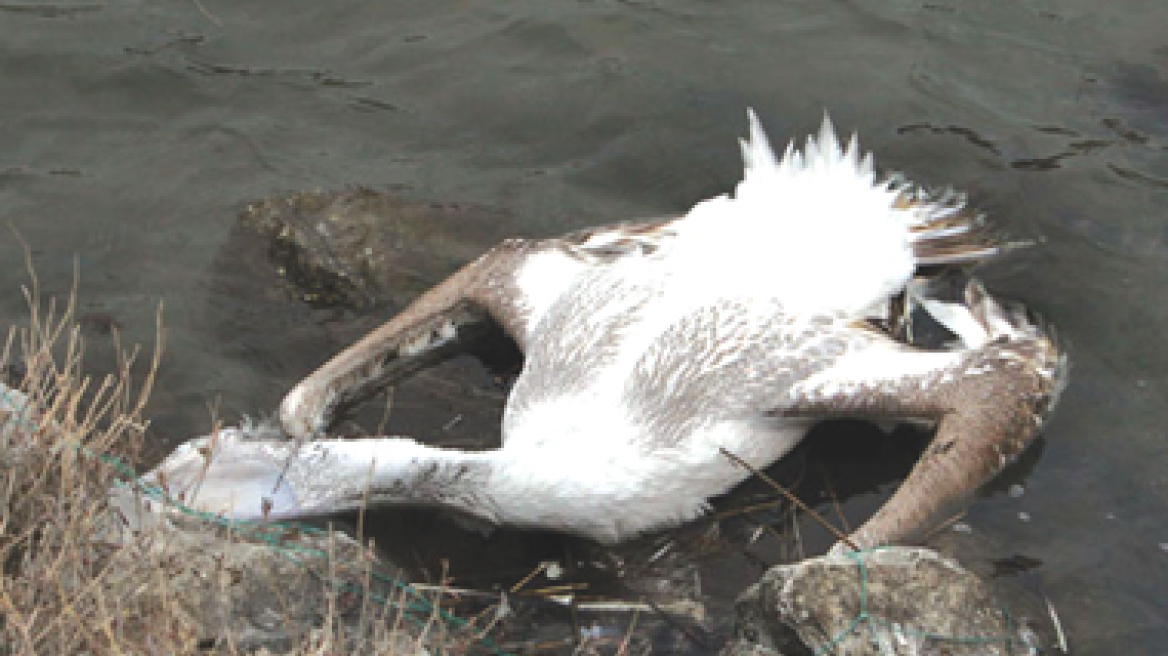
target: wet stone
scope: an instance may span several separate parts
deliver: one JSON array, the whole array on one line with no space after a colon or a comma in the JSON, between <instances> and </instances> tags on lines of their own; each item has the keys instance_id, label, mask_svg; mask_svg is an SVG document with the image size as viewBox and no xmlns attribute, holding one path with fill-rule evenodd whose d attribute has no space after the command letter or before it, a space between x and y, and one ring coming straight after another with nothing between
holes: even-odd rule
<instances>
[{"instance_id":1,"label":"wet stone","mask_svg":"<svg viewBox=\"0 0 1168 656\"><path fill-rule=\"evenodd\" d=\"M240 225L261 234L269 243L269 256L275 268L296 290L303 300L317 307L367 308L388 302L401 303L411 299L516 230L511 214L503 210L475 204L412 201L363 187L339 191L299 192L250 204L240 215Z\"/></svg>"},{"instance_id":2,"label":"wet stone","mask_svg":"<svg viewBox=\"0 0 1168 656\"><path fill-rule=\"evenodd\" d=\"M836 654L855 656L945 654L951 656L982 656L1039 654L1040 637L1025 619L1012 613L997 597L991 585L948 558L928 549L895 547L874 550L857 555L834 554L773 568L738 598L735 638L722 652L722 656Z\"/></svg>"}]
</instances>

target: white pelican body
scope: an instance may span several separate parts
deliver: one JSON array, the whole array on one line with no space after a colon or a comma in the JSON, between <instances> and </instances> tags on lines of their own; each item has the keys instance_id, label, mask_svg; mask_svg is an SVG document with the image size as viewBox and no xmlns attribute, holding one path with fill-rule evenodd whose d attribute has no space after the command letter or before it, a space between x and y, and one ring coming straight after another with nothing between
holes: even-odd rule
<instances>
[{"instance_id":1,"label":"white pelican body","mask_svg":"<svg viewBox=\"0 0 1168 656\"><path fill-rule=\"evenodd\" d=\"M750 475L720 452L722 448L760 469L783 457L820 418L844 416L936 422L938 435L900 491L852 539L863 545L905 540L939 517L1020 452L1033 437L1065 381L1065 358L1047 335L1015 308L1004 308L971 282L957 303L932 297L922 268L966 264L997 252L959 197L933 198L897 180L877 182L869 156L861 160L855 140L842 149L829 123L803 149L775 158L753 113L750 136L742 145L746 175L733 194L701 202L681 218L590 230L555 239L507 241L461 270L376 331L324 365L287 394L279 414L284 432L301 440L271 439L232 429L182 446L147 478L186 494L198 507L240 518L293 518L355 508L362 503L442 506L499 524L556 529L610 543L691 520L705 511L709 498L724 493ZM524 367L507 401L501 448L481 452L438 449L404 438L322 440L336 408L458 351L472 327L488 321L500 325L525 353ZM880 327L902 320L895 308L920 305L959 338L950 349L928 351L912 347Z\"/></svg>"}]
</instances>

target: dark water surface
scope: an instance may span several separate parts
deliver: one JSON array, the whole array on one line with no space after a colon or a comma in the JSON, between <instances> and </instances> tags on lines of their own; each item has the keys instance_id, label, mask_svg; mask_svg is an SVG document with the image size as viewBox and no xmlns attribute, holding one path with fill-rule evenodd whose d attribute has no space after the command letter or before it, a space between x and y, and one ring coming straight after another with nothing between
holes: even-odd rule
<instances>
[{"instance_id":1,"label":"dark water surface","mask_svg":"<svg viewBox=\"0 0 1168 656\"><path fill-rule=\"evenodd\" d=\"M741 171L734 139L745 130L745 106L755 106L777 143L815 128L826 108L842 130L857 130L880 164L926 183L961 187L1013 236L1039 242L984 271L994 290L1026 301L1058 325L1072 347L1073 381L1039 451L1007 481L1024 487L1021 497L994 486L965 519L977 534L990 537L1001 558L1023 556L1058 609L1077 654L1164 654L1168 640L1168 348L1168 315L1168 4L1158 1L756 1L253 2L0 2L0 216L28 240L45 290L64 294L79 268L81 311L95 372L109 366L114 328L129 342L151 341L156 305L165 302L166 356L152 407L158 451L208 429L213 408L227 421L270 411L291 384L382 315L355 317L306 308L266 278L266 264L232 235L236 215L246 202L285 191L364 184L418 198L480 202L509 208L517 223L490 227L483 244L517 232L543 235L594 223L686 210L696 200L729 190ZM439 372L398 395L396 430L418 435L491 430L501 396L474 397ZM0 309L7 324L26 316L19 288L26 276L19 245L7 232L0 234ZM848 510L874 505L861 494Z\"/></svg>"}]
</instances>

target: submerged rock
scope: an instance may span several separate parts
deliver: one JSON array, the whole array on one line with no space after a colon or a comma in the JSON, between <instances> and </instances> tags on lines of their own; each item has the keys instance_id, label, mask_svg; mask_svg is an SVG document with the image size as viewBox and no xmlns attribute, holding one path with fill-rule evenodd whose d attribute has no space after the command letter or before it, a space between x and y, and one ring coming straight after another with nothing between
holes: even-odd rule
<instances>
[{"instance_id":1,"label":"submerged rock","mask_svg":"<svg viewBox=\"0 0 1168 656\"><path fill-rule=\"evenodd\" d=\"M722 656L831 654L861 656L983 655L988 656L1038 654L1040 640L1035 631L1000 603L991 586L950 559L928 549L895 547L854 554L833 554L773 568L738 598L736 639L722 652Z\"/></svg>"},{"instance_id":2,"label":"submerged rock","mask_svg":"<svg viewBox=\"0 0 1168 656\"><path fill-rule=\"evenodd\" d=\"M241 224L270 238L270 256L280 272L298 291L305 301L317 306L362 308L388 301L402 302L419 294L513 230L511 214L503 210L475 204L409 201L364 187L338 191L299 192L258 202L247 207L240 217Z\"/></svg>"}]
</instances>

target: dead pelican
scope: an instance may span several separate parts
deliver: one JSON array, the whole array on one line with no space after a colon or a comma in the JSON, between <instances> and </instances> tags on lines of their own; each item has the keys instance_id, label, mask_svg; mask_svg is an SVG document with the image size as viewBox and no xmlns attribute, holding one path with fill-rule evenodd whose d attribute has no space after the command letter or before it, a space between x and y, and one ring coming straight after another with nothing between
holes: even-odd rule
<instances>
[{"instance_id":1,"label":"dead pelican","mask_svg":"<svg viewBox=\"0 0 1168 656\"><path fill-rule=\"evenodd\" d=\"M680 218L597 228L553 239L506 241L452 275L374 332L329 361L285 396L279 416L285 435L233 429L187 443L145 478L184 494L189 504L236 518L294 518L355 508L362 503L439 506L499 524L560 530L611 543L690 520L750 474L719 453L722 447L761 469L785 455L818 420L839 417L929 422L937 434L895 496L852 536L862 546L905 541L938 520L1029 445L1065 383L1066 359L1053 338L1021 308L997 302L972 280L954 301L931 293L937 271L979 262L999 252L977 214L967 211L958 194L930 194L896 177L877 180L870 155L861 157L855 138L842 148L827 119L818 136L776 158L753 112L749 138L741 143L745 173L734 193L701 202ZM486 322L498 324L525 353L524 367L507 400L501 448L480 452L439 449L402 437L342 441L324 437L337 409L459 351L468 332ZM892 335L906 308L921 308L955 336L944 349L919 349Z\"/></svg>"}]
</instances>

